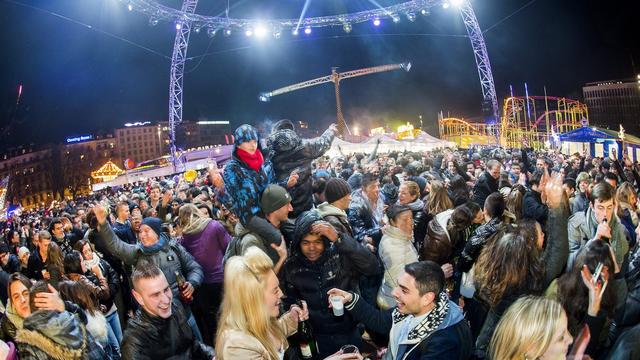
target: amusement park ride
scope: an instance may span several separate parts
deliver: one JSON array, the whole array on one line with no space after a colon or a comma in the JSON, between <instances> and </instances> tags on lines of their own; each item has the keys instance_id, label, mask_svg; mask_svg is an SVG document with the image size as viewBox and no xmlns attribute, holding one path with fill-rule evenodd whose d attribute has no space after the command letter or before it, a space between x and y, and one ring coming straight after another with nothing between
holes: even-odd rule
<instances>
[{"instance_id":1,"label":"amusement park ride","mask_svg":"<svg viewBox=\"0 0 640 360\"><path fill-rule=\"evenodd\" d=\"M336 101L336 109L337 113L336 117L338 124L339 133L344 134L345 128L350 135L351 133L343 115L341 107L340 88L340 81L350 78L401 69L407 72L411 70L411 62L406 63L383 65L338 73L336 67L332 68L331 74L326 76L306 81L291 85L267 92L262 92L259 96L259 100L265 102L270 101L271 97L313 86L330 82L334 82Z\"/></svg>"},{"instance_id":2,"label":"amusement park ride","mask_svg":"<svg viewBox=\"0 0 640 360\"><path fill-rule=\"evenodd\" d=\"M511 96L504 100L502 113L499 123L492 124L486 123L472 123L459 118L439 118L440 137L444 140L455 142L458 146L466 148L475 145L488 145L499 144L504 147L517 148L524 146L541 149L550 147L553 143L558 141L558 135L588 125L588 110L586 105L578 101L570 99L550 96Z\"/></svg>"}]
</instances>

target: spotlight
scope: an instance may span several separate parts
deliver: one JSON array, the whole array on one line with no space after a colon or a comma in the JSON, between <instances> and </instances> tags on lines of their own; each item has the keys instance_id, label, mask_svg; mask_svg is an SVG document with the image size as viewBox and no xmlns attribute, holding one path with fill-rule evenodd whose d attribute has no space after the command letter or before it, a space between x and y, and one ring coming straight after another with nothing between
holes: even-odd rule
<instances>
[{"instance_id":1,"label":"spotlight","mask_svg":"<svg viewBox=\"0 0 640 360\"><path fill-rule=\"evenodd\" d=\"M182 24L183 23L177 22L175 26L176 30L181 30L182 28Z\"/></svg>"},{"instance_id":2,"label":"spotlight","mask_svg":"<svg viewBox=\"0 0 640 360\"><path fill-rule=\"evenodd\" d=\"M400 21L400 17L398 16L392 16L392 19L394 23L399 23Z\"/></svg>"},{"instance_id":3,"label":"spotlight","mask_svg":"<svg viewBox=\"0 0 640 360\"><path fill-rule=\"evenodd\" d=\"M262 25L258 25L255 30L255 33L256 37L260 38L264 38L267 32L266 28Z\"/></svg>"},{"instance_id":4,"label":"spotlight","mask_svg":"<svg viewBox=\"0 0 640 360\"><path fill-rule=\"evenodd\" d=\"M296 28L295 27L292 31L292 35L297 36L299 33L298 29Z\"/></svg>"},{"instance_id":5,"label":"spotlight","mask_svg":"<svg viewBox=\"0 0 640 360\"><path fill-rule=\"evenodd\" d=\"M129 4L127 5L128 11L132 11L133 9L133 5L131 4Z\"/></svg>"},{"instance_id":6,"label":"spotlight","mask_svg":"<svg viewBox=\"0 0 640 360\"><path fill-rule=\"evenodd\" d=\"M195 26L193 29L195 33L199 34L201 30L201 27L199 26Z\"/></svg>"},{"instance_id":7,"label":"spotlight","mask_svg":"<svg viewBox=\"0 0 640 360\"><path fill-rule=\"evenodd\" d=\"M464 0L451 0L451 4L456 7L460 7L463 4Z\"/></svg>"},{"instance_id":8,"label":"spotlight","mask_svg":"<svg viewBox=\"0 0 640 360\"><path fill-rule=\"evenodd\" d=\"M157 18L153 17L152 16L149 20L149 25L152 26L156 26L158 23L159 22Z\"/></svg>"},{"instance_id":9,"label":"spotlight","mask_svg":"<svg viewBox=\"0 0 640 360\"><path fill-rule=\"evenodd\" d=\"M253 32L251 28L250 28L245 31L245 35L248 37L251 37L253 34Z\"/></svg>"},{"instance_id":10,"label":"spotlight","mask_svg":"<svg viewBox=\"0 0 640 360\"><path fill-rule=\"evenodd\" d=\"M373 21L373 25L375 26L379 26L381 23L380 19L379 18L375 18Z\"/></svg>"},{"instance_id":11,"label":"spotlight","mask_svg":"<svg viewBox=\"0 0 640 360\"><path fill-rule=\"evenodd\" d=\"M312 30L310 26L306 26L304 30L305 34L309 35L310 33L311 35Z\"/></svg>"},{"instance_id":12,"label":"spotlight","mask_svg":"<svg viewBox=\"0 0 640 360\"><path fill-rule=\"evenodd\" d=\"M448 9L450 6L449 2L447 1L445 1L442 5L442 6L444 9Z\"/></svg>"},{"instance_id":13,"label":"spotlight","mask_svg":"<svg viewBox=\"0 0 640 360\"><path fill-rule=\"evenodd\" d=\"M212 38L216 35L217 31L218 30L212 27L208 27L207 30L207 34L209 38Z\"/></svg>"},{"instance_id":14,"label":"spotlight","mask_svg":"<svg viewBox=\"0 0 640 360\"><path fill-rule=\"evenodd\" d=\"M426 16L430 15L430 11L426 9L422 9L421 11L421 15Z\"/></svg>"},{"instance_id":15,"label":"spotlight","mask_svg":"<svg viewBox=\"0 0 640 360\"><path fill-rule=\"evenodd\" d=\"M343 25L343 29L345 33L350 33L352 30L352 25L349 23L344 23Z\"/></svg>"},{"instance_id":16,"label":"spotlight","mask_svg":"<svg viewBox=\"0 0 640 360\"><path fill-rule=\"evenodd\" d=\"M224 35L224 36L228 37L232 34L232 30L230 28L226 28L223 33Z\"/></svg>"},{"instance_id":17,"label":"spotlight","mask_svg":"<svg viewBox=\"0 0 640 360\"><path fill-rule=\"evenodd\" d=\"M407 19L411 22L414 22L416 19L416 14L411 12L406 14Z\"/></svg>"}]
</instances>

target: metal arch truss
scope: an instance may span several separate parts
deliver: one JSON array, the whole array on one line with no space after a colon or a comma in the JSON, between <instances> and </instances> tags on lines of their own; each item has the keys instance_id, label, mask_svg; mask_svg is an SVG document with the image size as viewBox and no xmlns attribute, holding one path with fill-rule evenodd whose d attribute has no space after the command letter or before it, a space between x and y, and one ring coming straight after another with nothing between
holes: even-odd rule
<instances>
[{"instance_id":1,"label":"metal arch truss","mask_svg":"<svg viewBox=\"0 0 640 360\"><path fill-rule=\"evenodd\" d=\"M359 12L319 17L312 17L301 19L281 19L267 20L206 16L194 13L198 0L184 0L181 10L162 5L153 0L120 0L127 3L130 10L137 11L149 16L151 25L161 21L168 21L176 23L176 35L172 58L170 88L170 111L169 115L171 143L171 153L176 167L175 128L182 120L183 72L191 28L198 32L204 28L209 35L214 35L219 30L230 31L255 29L260 26L279 35L284 30L293 30L303 26L315 28L340 26L351 31L351 25L379 19L389 18L396 20L403 15L410 21L414 21L417 14L428 15L432 7L445 4L449 4L449 0L412 0L389 6ZM469 0L463 0L459 5L461 15L471 42L479 74L484 103L484 105L490 104L493 116L498 121L499 109L492 72L484 38L471 4Z\"/></svg>"},{"instance_id":2,"label":"metal arch truss","mask_svg":"<svg viewBox=\"0 0 640 360\"><path fill-rule=\"evenodd\" d=\"M176 137L176 128L182 122L183 104L183 86L184 70L191 27L190 21L182 21L179 26L176 26L176 35L174 43L170 73L169 108L170 150L174 171L179 171L183 164L177 151L175 143ZM182 7L182 14L194 14L198 0L184 0Z\"/></svg>"},{"instance_id":3,"label":"metal arch truss","mask_svg":"<svg viewBox=\"0 0 640 360\"><path fill-rule=\"evenodd\" d=\"M483 106L487 104L491 105L492 114L496 122L499 120L498 113L498 102L489 58L483 34L469 0L464 0L460 7L461 15L471 42L479 75L484 102Z\"/></svg>"}]
</instances>

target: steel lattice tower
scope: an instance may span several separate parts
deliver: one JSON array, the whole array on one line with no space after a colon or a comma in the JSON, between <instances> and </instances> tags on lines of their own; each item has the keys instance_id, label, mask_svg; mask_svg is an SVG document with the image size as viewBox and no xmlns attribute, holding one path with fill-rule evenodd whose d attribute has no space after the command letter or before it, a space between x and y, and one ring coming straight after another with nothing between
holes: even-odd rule
<instances>
[{"instance_id":1,"label":"steel lattice tower","mask_svg":"<svg viewBox=\"0 0 640 360\"><path fill-rule=\"evenodd\" d=\"M175 143L176 137L176 127L182 122L183 106L183 86L184 70L191 27L191 23L186 19L180 19L176 21L176 35L174 43L170 73L169 112L170 149L174 170L177 172L182 165L182 163L178 156ZM183 14L194 14L198 0L184 0L181 10Z\"/></svg>"}]
</instances>

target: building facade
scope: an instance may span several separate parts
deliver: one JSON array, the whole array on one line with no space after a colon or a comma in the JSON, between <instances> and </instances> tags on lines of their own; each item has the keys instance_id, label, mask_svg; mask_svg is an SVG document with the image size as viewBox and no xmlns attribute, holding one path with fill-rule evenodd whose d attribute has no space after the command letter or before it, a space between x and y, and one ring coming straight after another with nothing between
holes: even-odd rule
<instances>
[{"instance_id":1,"label":"building facade","mask_svg":"<svg viewBox=\"0 0 640 360\"><path fill-rule=\"evenodd\" d=\"M119 157L124 160L131 159L137 164L144 161L158 158L168 153L169 137L169 129L167 123L161 123L153 125L147 122L143 123L126 124L125 127L116 129L115 134L116 146L118 150Z\"/></svg>"},{"instance_id":2,"label":"building facade","mask_svg":"<svg viewBox=\"0 0 640 360\"><path fill-rule=\"evenodd\" d=\"M640 133L640 85L636 79L628 79L624 80L618 80L595 82L586 84L583 88L583 92L584 100L588 107L590 123L594 125L617 130L620 124L630 133Z\"/></svg>"},{"instance_id":3,"label":"building facade","mask_svg":"<svg viewBox=\"0 0 640 360\"><path fill-rule=\"evenodd\" d=\"M21 146L21 147L10 150L0 156L0 175L3 179L9 175L8 195L6 201L20 202L21 206L30 208L40 206L48 203L55 198L55 181L54 170L55 172L54 149L52 146L48 146L43 149L36 150L33 146Z\"/></svg>"}]
</instances>

